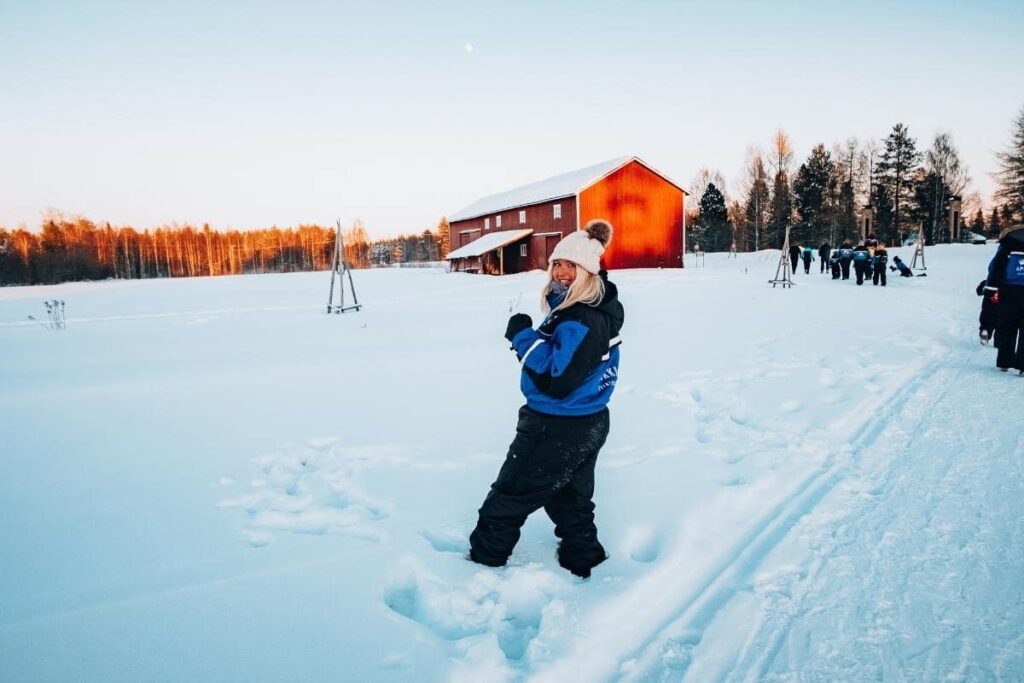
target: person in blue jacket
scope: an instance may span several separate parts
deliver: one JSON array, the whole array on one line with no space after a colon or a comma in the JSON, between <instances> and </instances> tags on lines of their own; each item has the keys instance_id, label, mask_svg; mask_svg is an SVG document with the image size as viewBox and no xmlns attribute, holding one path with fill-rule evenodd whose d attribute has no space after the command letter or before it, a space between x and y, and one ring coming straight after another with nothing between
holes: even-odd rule
<instances>
[{"instance_id":1,"label":"person in blue jacket","mask_svg":"<svg viewBox=\"0 0 1024 683\"><path fill-rule=\"evenodd\" d=\"M861 241L852 251L853 263L856 275L856 285L862 285L868 270L871 255L866 246Z\"/></svg>"},{"instance_id":2,"label":"person in blue jacket","mask_svg":"<svg viewBox=\"0 0 1024 683\"><path fill-rule=\"evenodd\" d=\"M595 463L610 430L607 404L615 388L618 374L620 332L625 314L615 286L600 267L600 258L613 233L610 223L598 219L560 241L551 254L547 283L542 292L541 308L548 315L535 330L530 316L519 313L510 317L505 334L522 367L520 385L527 403L520 408L516 432L497 477L479 510L478 521L470 536L470 560L489 566L504 566L520 537L520 530L529 515L542 507L555 524L555 534L560 540L557 554L560 565L579 577L588 578L592 569L608 557L598 538L594 515Z\"/></svg>"},{"instance_id":3,"label":"person in blue jacket","mask_svg":"<svg viewBox=\"0 0 1024 683\"><path fill-rule=\"evenodd\" d=\"M998 314L995 334L999 341L996 364L999 369L1005 372L1012 368L1018 370L1024 377L1024 223L1002 229L1000 233L998 250L990 263L986 285L998 289Z\"/></svg>"},{"instance_id":4,"label":"person in blue jacket","mask_svg":"<svg viewBox=\"0 0 1024 683\"><path fill-rule=\"evenodd\" d=\"M810 264L815 259L813 255L814 251L810 244L805 242L801 254L803 261L805 274L810 274Z\"/></svg>"}]
</instances>

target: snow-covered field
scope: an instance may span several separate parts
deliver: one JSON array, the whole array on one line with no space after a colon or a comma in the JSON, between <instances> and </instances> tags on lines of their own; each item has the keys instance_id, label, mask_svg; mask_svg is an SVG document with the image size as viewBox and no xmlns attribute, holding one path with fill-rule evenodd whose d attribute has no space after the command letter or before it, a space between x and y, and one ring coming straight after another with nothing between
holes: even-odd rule
<instances>
[{"instance_id":1,"label":"snow-covered field","mask_svg":"<svg viewBox=\"0 0 1024 683\"><path fill-rule=\"evenodd\" d=\"M502 335L513 302L536 319L541 272L497 278L421 270L356 271L361 313L325 316L328 273L78 284L0 290L0 549L0 681L679 681L1023 680L1024 676L1024 378L995 371L993 350L977 343L978 284L995 246L931 247L927 278L890 278L886 289L799 272L792 291L769 287L779 252L709 257L705 268L613 272L627 311L619 386L612 402L612 432L597 467L597 524L611 558L585 582L557 567L551 523L540 513L531 518L508 568L490 570L462 559L477 510L512 438L518 405L518 367ZM48 332L26 317L45 318L43 299L66 300L67 330Z\"/></svg>"}]
</instances>

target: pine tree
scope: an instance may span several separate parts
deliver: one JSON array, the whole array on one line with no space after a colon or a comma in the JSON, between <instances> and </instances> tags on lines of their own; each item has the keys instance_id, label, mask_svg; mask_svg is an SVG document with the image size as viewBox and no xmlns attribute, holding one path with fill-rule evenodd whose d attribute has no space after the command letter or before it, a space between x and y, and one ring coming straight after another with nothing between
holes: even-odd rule
<instances>
[{"instance_id":1,"label":"pine tree","mask_svg":"<svg viewBox=\"0 0 1024 683\"><path fill-rule=\"evenodd\" d=\"M714 183L709 183L700 201L700 222L702 229L702 246L705 252L716 252L728 250L732 243L732 233L724 197Z\"/></svg>"},{"instance_id":2,"label":"pine tree","mask_svg":"<svg viewBox=\"0 0 1024 683\"><path fill-rule=\"evenodd\" d=\"M1001 212L1001 222L1004 227L1014 225L1016 221L1014 219L1013 213L1009 205L1003 205ZM1020 220L1024 220L1024 216L1022 216Z\"/></svg>"},{"instance_id":3,"label":"pine tree","mask_svg":"<svg viewBox=\"0 0 1024 683\"><path fill-rule=\"evenodd\" d=\"M914 190L913 186L914 173L921 159L921 153L917 151L915 140L909 136L908 128L901 123L897 123L885 141L885 147L875 168L875 186L885 186L887 200L891 202L891 225L884 225L878 218L879 212L884 208L875 204L877 234L882 241L891 242L903 236L908 212L907 207L911 205ZM880 195L876 190L875 195L876 202Z\"/></svg>"},{"instance_id":4,"label":"pine tree","mask_svg":"<svg viewBox=\"0 0 1024 683\"><path fill-rule=\"evenodd\" d=\"M876 235L880 236L894 234L894 214L893 209L894 205L890 196L888 186L884 184L876 184L875 191L872 200L872 205L874 212L874 223Z\"/></svg>"},{"instance_id":5,"label":"pine tree","mask_svg":"<svg viewBox=\"0 0 1024 683\"><path fill-rule=\"evenodd\" d=\"M1010 143L1005 151L996 154L1000 169L996 172L997 188L995 197L1009 214L1008 224L1024 221L1024 107L1022 107L1015 120Z\"/></svg>"},{"instance_id":6,"label":"pine tree","mask_svg":"<svg viewBox=\"0 0 1024 683\"><path fill-rule=\"evenodd\" d=\"M997 207L993 207L989 218L988 229L989 234L997 237L1003 226L999 215L999 211Z\"/></svg>"},{"instance_id":7,"label":"pine tree","mask_svg":"<svg viewBox=\"0 0 1024 683\"><path fill-rule=\"evenodd\" d=\"M784 170L779 170L775 176L771 201L771 211L768 229L769 238L767 242L780 248L784 245L786 228L792 223L792 201L787 174Z\"/></svg>"},{"instance_id":8,"label":"pine tree","mask_svg":"<svg viewBox=\"0 0 1024 683\"><path fill-rule=\"evenodd\" d=\"M985 235L987 231L982 209L979 207L974 217L970 227L971 231L981 235Z\"/></svg>"},{"instance_id":9,"label":"pine tree","mask_svg":"<svg viewBox=\"0 0 1024 683\"><path fill-rule=\"evenodd\" d=\"M831 156L822 143L818 144L812 150L806 162L800 166L793 184L793 195L794 205L799 219L796 224L794 241L818 244L829 236L830 220L829 192L834 166Z\"/></svg>"}]
</instances>

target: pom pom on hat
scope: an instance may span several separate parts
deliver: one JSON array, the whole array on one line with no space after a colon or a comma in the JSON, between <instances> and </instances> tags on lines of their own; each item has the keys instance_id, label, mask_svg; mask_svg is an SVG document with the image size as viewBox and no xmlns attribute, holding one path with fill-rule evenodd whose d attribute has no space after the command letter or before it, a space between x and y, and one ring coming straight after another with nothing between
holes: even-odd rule
<instances>
[{"instance_id":1,"label":"pom pom on hat","mask_svg":"<svg viewBox=\"0 0 1024 683\"><path fill-rule=\"evenodd\" d=\"M598 240L605 248L610 242L612 237L613 231L611 224L606 221L600 219L596 219L588 222L584 229L592 239Z\"/></svg>"},{"instance_id":2,"label":"pom pom on hat","mask_svg":"<svg viewBox=\"0 0 1024 683\"><path fill-rule=\"evenodd\" d=\"M551 254L550 261L561 260L571 261L591 273L596 275L600 270L600 259L607 245L611 239L613 231L611 224L604 220L596 219L587 223L583 230L577 231L568 235L557 244Z\"/></svg>"}]
</instances>

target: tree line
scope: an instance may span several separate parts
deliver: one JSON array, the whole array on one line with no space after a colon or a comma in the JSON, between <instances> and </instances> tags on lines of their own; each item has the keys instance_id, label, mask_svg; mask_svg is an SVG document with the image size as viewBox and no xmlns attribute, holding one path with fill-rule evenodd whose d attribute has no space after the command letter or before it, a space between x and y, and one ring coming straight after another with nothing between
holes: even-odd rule
<instances>
[{"instance_id":1,"label":"tree line","mask_svg":"<svg viewBox=\"0 0 1024 683\"><path fill-rule=\"evenodd\" d=\"M0 285L45 284L82 280L183 277L322 270L332 267L336 228L316 225L301 225L296 228L269 228L250 231L216 231L209 227L173 226L140 231L128 226L100 225L85 217L67 217L53 211L44 218L38 234L24 229L8 230L0 228ZM442 219L436 232L431 231L378 240L370 240L361 221L342 231L346 262L353 268L439 260L447 253L447 221Z\"/></svg>"},{"instance_id":2,"label":"tree line","mask_svg":"<svg viewBox=\"0 0 1024 683\"><path fill-rule=\"evenodd\" d=\"M780 249L788 226L792 242L816 245L826 241L835 246L848 239L857 243L862 219L870 217L871 230L886 244L897 244L923 227L926 244L949 242L954 238L950 223L951 207L959 201L959 234L964 239L968 230L994 238L1003 227L1024 221L1024 107L1014 121L1010 144L998 155L997 188L989 214L984 214L979 193L970 191L970 177L949 132L937 134L923 152L905 124L897 122L882 143L851 138L828 148L822 143L815 145L805 161L793 172L793 154L787 133L778 130L767 154L755 147L749 148L737 194L730 198L720 171L702 168L691 184L691 196L699 200L686 209L690 241L705 251Z\"/></svg>"}]
</instances>

